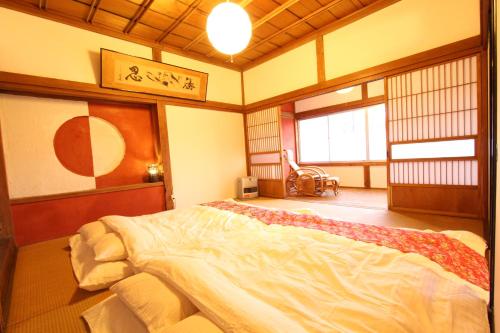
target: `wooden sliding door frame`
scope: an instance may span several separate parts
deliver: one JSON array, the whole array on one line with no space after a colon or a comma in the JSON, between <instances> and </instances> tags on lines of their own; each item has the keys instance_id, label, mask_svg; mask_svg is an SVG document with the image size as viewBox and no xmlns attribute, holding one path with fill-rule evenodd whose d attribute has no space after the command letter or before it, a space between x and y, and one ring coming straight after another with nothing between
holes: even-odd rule
<instances>
[{"instance_id":1,"label":"wooden sliding door frame","mask_svg":"<svg viewBox=\"0 0 500 333\"><path fill-rule=\"evenodd\" d=\"M483 89L487 89L487 79L484 78L485 52L477 51L464 55L460 54L455 57L451 57L441 61L427 64L420 68L427 68L470 57L477 57L476 67L477 79L477 133L469 135L422 139L423 140L390 141L389 112L386 117L387 155L387 182L388 190L387 194L388 198L389 209L425 213L465 217L478 218L485 222L485 233L487 230L488 184L488 125L487 104L485 104L485 94ZM461 161L473 160L477 160L478 166L478 185L454 185L432 184L412 184L392 183L390 171L391 169L391 163L415 161L444 161L448 160ZM406 208L394 206L392 192L393 187L402 188L418 187L437 188L449 188L475 189L479 190L480 201L479 214L470 214L421 209ZM471 157L437 158L392 159L392 145L399 144L422 143L427 142L446 141L463 140L466 139L475 139L475 154ZM386 110L389 110L388 75L384 80ZM410 70L402 70L390 76L395 76L408 73L419 68L413 68Z\"/></svg>"}]
</instances>

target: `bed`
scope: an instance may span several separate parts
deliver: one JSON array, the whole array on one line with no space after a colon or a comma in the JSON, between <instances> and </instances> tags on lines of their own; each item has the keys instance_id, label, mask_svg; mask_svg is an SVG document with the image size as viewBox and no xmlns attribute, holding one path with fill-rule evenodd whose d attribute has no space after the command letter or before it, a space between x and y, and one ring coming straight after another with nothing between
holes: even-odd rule
<instances>
[{"instance_id":1,"label":"bed","mask_svg":"<svg viewBox=\"0 0 500 333\"><path fill-rule=\"evenodd\" d=\"M480 237L468 232L435 232L392 228L336 221L316 215L262 208L229 200L137 217L108 216L101 219L107 228L118 235L127 251L128 261L136 274L112 285L113 297L85 312L83 316L95 332L113 332L113 313L122 313L118 316L135 318L135 324L146 332L195 332L202 327L208 332L394 332L489 332L487 305L489 297L488 267L484 257L485 243ZM151 285L158 285L154 290L165 290L165 298L145 291ZM188 327L193 322L200 326ZM165 299L175 300L165 304Z\"/></svg>"}]
</instances>

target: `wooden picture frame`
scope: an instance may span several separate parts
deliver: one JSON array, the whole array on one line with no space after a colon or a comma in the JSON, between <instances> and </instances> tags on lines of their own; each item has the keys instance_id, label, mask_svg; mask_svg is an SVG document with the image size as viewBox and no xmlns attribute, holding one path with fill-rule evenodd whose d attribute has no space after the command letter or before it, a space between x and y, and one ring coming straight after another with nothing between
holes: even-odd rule
<instances>
[{"instance_id":1,"label":"wooden picture frame","mask_svg":"<svg viewBox=\"0 0 500 333\"><path fill-rule=\"evenodd\" d=\"M107 49L101 48L101 87L149 94L166 96L205 102L207 89L208 77L208 73L200 72L147 59L128 55Z\"/></svg>"}]
</instances>

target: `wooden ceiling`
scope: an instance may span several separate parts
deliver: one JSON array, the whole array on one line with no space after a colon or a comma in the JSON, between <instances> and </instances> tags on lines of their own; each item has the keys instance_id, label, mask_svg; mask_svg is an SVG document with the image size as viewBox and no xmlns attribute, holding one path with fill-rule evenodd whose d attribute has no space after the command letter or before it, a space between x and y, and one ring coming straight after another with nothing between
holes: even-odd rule
<instances>
[{"instance_id":1,"label":"wooden ceiling","mask_svg":"<svg viewBox=\"0 0 500 333\"><path fill-rule=\"evenodd\" d=\"M163 48L200 59L241 69L255 64L307 39L311 40L319 33L336 25L342 25L391 4L396 1L380 0L233 0L245 7L251 18L253 26L253 36L248 47L233 58L234 64L229 64L229 57L214 50L207 38L205 31L206 19L212 8L223 0L12 0L8 1L0 0L0 4L5 6L68 23L79 22L78 26L105 33L110 32L123 38L159 45Z\"/></svg>"}]
</instances>

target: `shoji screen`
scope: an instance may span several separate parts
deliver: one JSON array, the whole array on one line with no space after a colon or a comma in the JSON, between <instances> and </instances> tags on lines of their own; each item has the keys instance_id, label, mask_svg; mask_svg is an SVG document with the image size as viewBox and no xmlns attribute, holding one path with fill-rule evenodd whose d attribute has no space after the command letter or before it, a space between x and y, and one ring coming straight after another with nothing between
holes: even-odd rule
<instances>
[{"instance_id":1,"label":"shoji screen","mask_svg":"<svg viewBox=\"0 0 500 333\"><path fill-rule=\"evenodd\" d=\"M249 173L259 179L259 191L261 195L275 197L284 197L283 176L282 152L282 147L280 125L280 107L274 107L246 114L246 126L248 157Z\"/></svg>"},{"instance_id":2,"label":"shoji screen","mask_svg":"<svg viewBox=\"0 0 500 333\"><path fill-rule=\"evenodd\" d=\"M481 118L479 103L479 56L471 56L397 75L387 78L387 124L389 161L390 197L390 207L442 212L459 215L480 216L481 211L479 181L481 172L479 165L481 153L479 131Z\"/></svg>"}]
</instances>

